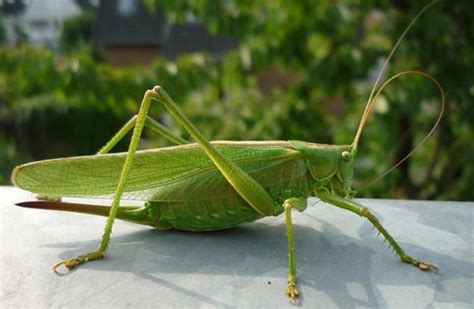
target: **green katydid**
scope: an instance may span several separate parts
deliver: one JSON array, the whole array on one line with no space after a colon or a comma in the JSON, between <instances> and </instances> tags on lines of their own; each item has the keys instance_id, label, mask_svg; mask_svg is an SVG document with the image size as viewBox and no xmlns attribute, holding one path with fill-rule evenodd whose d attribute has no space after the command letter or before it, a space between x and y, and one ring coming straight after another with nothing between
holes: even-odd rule
<instances>
[{"instance_id":1,"label":"green katydid","mask_svg":"<svg viewBox=\"0 0 474 309\"><path fill-rule=\"evenodd\" d=\"M355 192L351 187L354 161L360 136L375 101L387 84L399 76L412 74L421 75L433 81L440 90L442 105L437 121L425 138L409 155L413 153L431 135L441 119L444 109L444 93L439 83L430 75L417 71L402 72L389 79L376 90L385 67L404 36L419 17L433 2L421 10L401 35L381 70L369 98L353 143L349 145L330 145L310 143L299 141L259 141L241 142L223 141L209 142L190 121L181 109L161 87L157 86L145 93L139 112L118 131L114 137L95 155L39 161L19 166L13 171L12 180L16 186L32 192L50 197L87 197L110 196L113 200L111 207L44 201L19 203L18 206L69 211L108 216L104 234L97 250L69 259L64 260L54 266L55 271L63 264L69 269L89 261L103 258L108 247L113 223L115 218L152 226L161 230L174 229L192 231L211 231L229 228L245 222L251 222L266 216L277 216L285 212L288 245L289 267L287 294L294 301L297 297L295 248L291 212L293 208L303 212L307 205L307 198L313 195L330 204L348 210L368 219L390 244L403 262L416 266L423 270L437 270L436 266L411 257L404 250L367 208L351 200ZM197 143L190 143L175 134L148 116L148 112L152 99L163 104L170 114L192 137ZM178 145L164 148L136 151L144 127L149 128ZM109 153L118 142L133 128L132 138L127 153ZM144 206L119 206L121 199L132 199L145 201Z\"/></svg>"}]
</instances>

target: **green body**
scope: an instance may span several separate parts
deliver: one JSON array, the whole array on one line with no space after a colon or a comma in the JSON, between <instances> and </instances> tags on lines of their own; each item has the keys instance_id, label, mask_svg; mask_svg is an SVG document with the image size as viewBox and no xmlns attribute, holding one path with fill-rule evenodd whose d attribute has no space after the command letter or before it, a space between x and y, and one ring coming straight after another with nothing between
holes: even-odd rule
<instances>
[{"instance_id":1,"label":"green body","mask_svg":"<svg viewBox=\"0 0 474 309\"><path fill-rule=\"evenodd\" d=\"M351 185L356 144L332 146L295 141L251 142L209 142L190 121L164 90L157 86L145 93L139 113L123 126L111 140L94 156L75 157L34 162L17 167L12 174L12 182L20 188L49 197L113 197L111 208L77 204L29 202L17 205L28 207L80 212L108 216L102 240L97 250L60 262L52 268L56 271L61 264L70 269L87 262L103 258L108 247L114 220L118 218L163 229L174 229L194 231L211 231L229 228L245 222L251 222L266 216L277 216L285 212L286 229L288 240L288 262L289 268L287 294L293 301L297 298L295 245L291 214L292 208L302 211L306 208L306 198L313 194L324 201L353 212L368 219L388 241L403 261L424 269L437 269L433 265L410 258L368 209L350 200L354 194ZM162 103L176 121L183 126L197 144L187 144L147 116L152 99ZM162 134L175 143L184 145L137 152L138 145L142 131L145 126ZM132 136L128 152L115 154L107 153L133 128ZM124 206L122 202L128 199L146 201L143 207Z\"/></svg>"},{"instance_id":2,"label":"green body","mask_svg":"<svg viewBox=\"0 0 474 309\"><path fill-rule=\"evenodd\" d=\"M134 164L127 179L122 199L146 200L144 207L119 209L116 217L137 223L150 225L160 229L173 229L199 231L208 231L229 228L245 222L255 221L263 216L247 203L229 183L197 144L189 144L136 152ZM269 194L274 202L272 215L276 216L283 213L283 202L287 199L294 197L308 198L317 189L325 188L329 191L338 190L341 186L341 165L345 163L339 154L349 149L348 145L334 146L293 141L275 141L273 142L216 142L212 143L224 156L235 163L257 181ZM95 197L110 197L114 192L120 169L125 159L126 153L98 155L40 161L20 166L15 169L12 178L15 185L26 190L48 196ZM344 180L350 183L352 175ZM101 215L107 214L94 212Z\"/></svg>"},{"instance_id":3,"label":"green body","mask_svg":"<svg viewBox=\"0 0 474 309\"><path fill-rule=\"evenodd\" d=\"M370 96L354 141L351 145L326 145L292 141L254 142L209 142L187 117L184 112L159 85L146 91L138 113L128 121L96 155L41 161L19 166L13 171L12 182L20 188L49 197L113 197L110 208L88 205L44 202L28 202L17 204L26 207L71 211L108 216L100 246L94 251L61 261L52 268L56 271L61 264L70 269L87 262L103 258L109 245L114 219L118 218L163 229L173 229L196 231L209 231L229 228L245 222L251 222L266 216L278 216L284 212L288 242L288 283L286 293L294 301L299 294L296 284L296 268L295 245L291 213L292 208L302 211L306 208L306 198L313 194L329 204L345 209L367 219L389 243L402 261L425 270L437 270L436 266L409 256L367 208L351 200L355 192L351 188L354 160L360 135L373 103L386 84L401 75L412 74L423 75L433 80L441 91L442 107L438 122L444 109L444 93L438 82L428 74L408 71L392 77L374 94L375 86ZM153 100L163 105L171 116L197 143L191 144L171 132L148 116L150 105ZM137 150L144 126L157 132L178 146L142 151ZM133 129L127 153L108 154L115 145ZM384 68L400 41L417 18L434 2L423 8L403 33L386 61ZM128 199L145 201L144 207L124 206L122 202ZM382 74L383 68L376 81L376 87Z\"/></svg>"}]
</instances>

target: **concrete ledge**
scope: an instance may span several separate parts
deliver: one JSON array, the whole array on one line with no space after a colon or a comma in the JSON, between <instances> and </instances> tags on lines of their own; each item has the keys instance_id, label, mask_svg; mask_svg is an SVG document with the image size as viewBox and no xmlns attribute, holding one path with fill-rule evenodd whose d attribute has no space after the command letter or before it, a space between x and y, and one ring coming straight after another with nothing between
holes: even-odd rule
<instances>
[{"instance_id":1,"label":"concrete ledge","mask_svg":"<svg viewBox=\"0 0 474 309\"><path fill-rule=\"evenodd\" d=\"M105 223L104 218L85 215L26 209L12 206L16 202L34 199L31 194L11 187L0 187L1 260L0 269L1 290L0 299L1 307L174 307L178 308L213 307L289 307L289 302L285 294L287 269L287 246L283 217L265 219L227 231L210 233L163 232L124 222L116 222L108 255L103 261L88 263L67 275L59 276L51 272L52 265L62 259L74 256L96 248ZM377 237L369 222L349 212L321 203L310 207L303 213L294 212L299 288L302 294L299 306L311 308L320 307L473 307L474 276L473 221L474 203L360 199L358 201L370 208L410 255L437 265L441 269L438 274L426 273L403 263Z\"/></svg>"}]
</instances>

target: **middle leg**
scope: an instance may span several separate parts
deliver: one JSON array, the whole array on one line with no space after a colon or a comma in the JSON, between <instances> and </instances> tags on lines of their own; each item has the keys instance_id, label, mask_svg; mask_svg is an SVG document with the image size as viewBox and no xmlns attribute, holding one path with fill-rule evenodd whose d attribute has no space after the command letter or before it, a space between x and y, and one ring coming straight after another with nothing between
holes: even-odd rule
<instances>
[{"instance_id":1,"label":"middle leg","mask_svg":"<svg viewBox=\"0 0 474 309\"><path fill-rule=\"evenodd\" d=\"M175 134L154 119L147 115L145 119L145 123L144 126L164 137L170 141L176 144L186 144L189 142ZM112 138L99 150L97 154L102 154L109 153L112 149L127 133L133 129L136 123L138 115L134 115L128 122L122 126Z\"/></svg>"},{"instance_id":2,"label":"middle leg","mask_svg":"<svg viewBox=\"0 0 474 309\"><path fill-rule=\"evenodd\" d=\"M291 211L294 208L299 211L303 211L306 207L307 203L306 199L302 198L290 198L284 201L283 205L285 213L286 226L288 242L288 261L289 265L288 282L288 286L286 292L292 301L295 302L299 295L299 293L296 287L296 267L295 246L293 230Z\"/></svg>"}]
</instances>

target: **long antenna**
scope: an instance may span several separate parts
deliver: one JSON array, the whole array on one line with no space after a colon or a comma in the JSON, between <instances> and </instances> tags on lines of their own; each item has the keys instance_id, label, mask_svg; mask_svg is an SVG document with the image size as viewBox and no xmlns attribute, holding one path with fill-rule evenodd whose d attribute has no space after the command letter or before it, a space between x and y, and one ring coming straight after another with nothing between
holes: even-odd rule
<instances>
[{"instance_id":1,"label":"long antenna","mask_svg":"<svg viewBox=\"0 0 474 309\"><path fill-rule=\"evenodd\" d=\"M427 73L419 71L405 71L397 74L391 77L381 86L377 92L374 97L374 101L375 101L387 85L394 80L402 76L407 75L420 75L429 79L435 83L438 88L440 92L441 100L441 105L440 112L435 123L431 129L425 137L404 157L393 166L369 182L363 185L360 189L361 191L382 178L398 167L422 146L434 132L440 122L445 110L445 95L442 87L438 81L434 77Z\"/></svg>"},{"instance_id":2,"label":"long antenna","mask_svg":"<svg viewBox=\"0 0 474 309\"><path fill-rule=\"evenodd\" d=\"M373 105L376 101L374 97L375 92L390 60L407 33L423 13L432 6L441 0L436 0L424 6L421 10L413 19L410 23L402 33L388 56L381 69L377 77L369 97L356 134L352 146L357 147L359 140L365 124L372 109Z\"/></svg>"}]
</instances>

